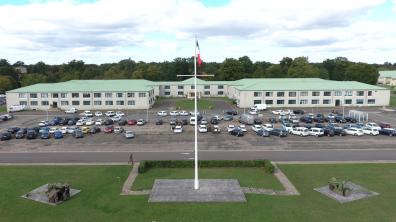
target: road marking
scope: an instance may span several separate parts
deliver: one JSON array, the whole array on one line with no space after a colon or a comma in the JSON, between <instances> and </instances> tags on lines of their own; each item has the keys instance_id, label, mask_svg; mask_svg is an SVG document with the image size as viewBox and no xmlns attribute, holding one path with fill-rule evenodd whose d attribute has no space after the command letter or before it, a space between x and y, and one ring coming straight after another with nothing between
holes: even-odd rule
<instances>
[{"instance_id":1,"label":"road marking","mask_svg":"<svg viewBox=\"0 0 396 222\"><path fill-rule=\"evenodd\" d=\"M191 154L186 152L184 153L180 153L183 155L187 155Z\"/></svg>"},{"instance_id":2,"label":"road marking","mask_svg":"<svg viewBox=\"0 0 396 222\"><path fill-rule=\"evenodd\" d=\"M186 159L190 160L194 160L196 158L193 157L191 157Z\"/></svg>"}]
</instances>

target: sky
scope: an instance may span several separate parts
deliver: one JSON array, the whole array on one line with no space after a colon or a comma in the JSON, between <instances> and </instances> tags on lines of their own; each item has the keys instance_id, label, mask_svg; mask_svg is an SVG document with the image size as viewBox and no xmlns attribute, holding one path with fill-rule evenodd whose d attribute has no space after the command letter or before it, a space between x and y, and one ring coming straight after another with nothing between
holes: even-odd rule
<instances>
[{"instance_id":1,"label":"sky","mask_svg":"<svg viewBox=\"0 0 396 222\"><path fill-rule=\"evenodd\" d=\"M373 63L396 62L396 0L271 0L92 0L0 0L0 58L4 58L12 62L21 61L31 64L41 61L50 64L66 63L74 59L97 64L115 62L130 58L136 61L170 61L178 57L189 57L194 55L195 45L194 36L198 38L202 60L221 62L226 58L237 58L247 55L254 61L266 61L277 63L284 57L307 56L311 62L320 62L328 58L343 56L352 61Z\"/></svg>"}]
</instances>

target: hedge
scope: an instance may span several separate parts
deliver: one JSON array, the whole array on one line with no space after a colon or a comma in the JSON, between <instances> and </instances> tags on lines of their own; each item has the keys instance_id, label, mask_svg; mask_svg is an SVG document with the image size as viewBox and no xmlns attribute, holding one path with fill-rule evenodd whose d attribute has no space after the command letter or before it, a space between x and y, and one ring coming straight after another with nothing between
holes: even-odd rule
<instances>
[{"instance_id":1,"label":"hedge","mask_svg":"<svg viewBox=\"0 0 396 222\"><path fill-rule=\"evenodd\" d=\"M260 167L264 168L265 172L273 174L275 168L269 160L202 160L198 162L200 168L205 167L209 168L212 167ZM139 173L143 173L147 171L152 168L194 168L194 161L188 160L160 160L156 161L150 160L144 160L140 162L138 170Z\"/></svg>"}]
</instances>

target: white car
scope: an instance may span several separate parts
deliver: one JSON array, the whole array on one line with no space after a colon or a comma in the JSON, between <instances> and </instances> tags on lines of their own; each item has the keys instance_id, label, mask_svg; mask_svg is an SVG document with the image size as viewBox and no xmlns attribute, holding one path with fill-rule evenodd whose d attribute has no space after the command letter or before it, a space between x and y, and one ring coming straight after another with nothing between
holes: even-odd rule
<instances>
[{"instance_id":1,"label":"white car","mask_svg":"<svg viewBox=\"0 0 396 222\"><path fill-rule=\"evenodd\" d=\"M82 119L81 119L76 122L76 126L83 126L86 122L86 120Z\"/></svg>"},{"instance_id":2,"label":"white car","mask_svg":"<svg viewBox=\"0 0 396 222\"><path fill-rule=\"evenodd\" d=\"M292 129L291 133L295 135L304 136L308 136L309 134L309 130L305 127L296 127Z\"/></svg>"},{"instance_id":3,"label":"white car","mask_svg":"<svg viewBox=\"0 0 396 222\"><path fill-rule=\"evenodd\" d=\"M291 111L293 110L287 109L289 110L282 110L280 113L280 115L288 115L294 112Z\"/></svg>"},{"instance_id":4,"label":"white car","mask_svg":"<svg viewBox=\"0 0 396 222\"><path fill-rule=\"evenodd\" d=\"M124 112L118 111L114 114L117 116L122 117L126 115L123 113Z\"/></svg>"},{"instance_id":5,"label":"white car","mask_svg":"<svg viewBox=\"0 0 396 222\"><path fill-rule=\"evenodd\" d=\"M112 117L116 115L114 111L108 111L104 114L108 117Z\"/></svg>"},{"instance_id":6,"label":"white car","mask_svg":"<svg viewBox=\"0 0 396 222\"><path fill-rule=\"evenodd\" d=\"M274 128L272 124L263 124L262 128L265 130L270 131L272 131Z\"/></svg>"},{"instance_id":7,"label":"white car","mask_svg":"<svg viewBox=\"0 0 396 222\"><path fill-rule=\"evenodd\" d=\"M309 135L319 137L324 135L324 130L322 128L318 128L314 127L310 129L309 130Z\"/></svg>"},{"instance_id":8,"label":"white car","mask_svg":"<svg viewBox=\"0 0 396 222\"><path fill-rule=\"evenodd\" d=\"M169 115L172 116L178 116L179 114L179 112L177 111L173 111L169 112Z\"/></svg>"},{"instance_id":9,"label":"white car","mask_svg":"<svg viewBox=\"0 0 396 222\"><path fill-rule=\"evenodd\" d=\"M53 134L60 129L56 128L58 127L54 127L50 128L49 133L52 134Z\"/></svg>"},{"instance_id":10,"label":"white car","mask_svg":"<svg viewBox=\"0 0 396 222\"><path fill-rule=\"evenodd\" d=\"M281 110L272 110L272 112L271 110L272 114L278 115L283 111Z\"/></svg>"},{"instance_id":11,"label":"white car","mask_svg":"<svg viewBox=\"0 0 396 222\"><path fill-rule=\"evenodd\" d=\"M38 124L38 126L48 126L49 124L49 122L47 121L40 121Z\"/></svg>"},{"instance_id":12,"label":"white car","mask_svg":"<svg viewBox=\"0 0 396 222\"><path fill-rule=\"evenodd\" d=\"M255 109L251 109L249 112L249 114L254 115L258 115L259 114L259 110Z\"/></svg>"},{"instance_id":13,"label":"white car","mask_svg":"<svg viewBox=\"0 0 396 222\"><path fill-rule=\"evenodd\" d=\"M85 125L90 126L95 124L95 121L92 119L87 119L85 123Z\"/></svg>"},{"instance_id":14,"label":"white car","mask_svg":"<svg viewBox=\"0 0 396 222\"><path fill-rule=\"evenodd\" d=\"M93 115L91 111L84 111L84 112L79 115L81 115L87 117L93 117Z\"/></svg>"},{"instance_id":15,"label":"white car","mask_svg":"<svg viewBox=\"0 0 396 222\"><path fill-rule=\"evenodd\" d=\"M139 126L142 126L146 124L146 121L142 119L139 119L137 122L138 127Z\"/></svg>"},{"instance_id":16,"label":"white car","mask_svg":"<svg viewBox=\"0 0 396 222\"><path fill-rule=\"evenodd\" d=\"M78 109L74 108L70 108L66 110L65 109L65 113L69 113L70 114L78 112Z\"/></svg>"},{"instance_id":17,"label":"white car","mask_svg":"<svg viewBox=\"0 0 396 222\"><path fill-rule=\"evenodd\" d=\"M241 124L241 126L240 124L238 128L244 132L247 132L246 126L243 124Z\"/></svg>"},{"instance_id":18,"label":"white car","mask_svg":"<svg viewBox=\"0 0 396 222\"><path fill-rule=\"evenodd\" d=\"M96 111L95 114L96 117L99 117L103 116L102 112L100 111Z\"/></svg>"},{"instance_id":19,"label":"white car","mask_svg":"<svg viewBox=\"0 0 396 222\"><path fill-rule=\"evenodd\" d=\"M201 122L201 124L206 124L204 125L208 124L207 120L206 119L202 119Z\"/></svg>"},{"instance_id":20,"label":"white car","mask_svg":"<svg viewBox=\"0 0 396 222\"><path fill-rule=\"evenodd\" d=\"M362 129L364 134L368 135L372 135L374 136L379 135L379 130L375 128L365 127Z\"/></svg>"},{"instance_id":21,"label":"white car","mask_svg":"<svg viewBox=\"0 0 396 222\"><path fill-rule=\"evenodd\" d=\"M129 139L134 138L134 133L131 131L125 131L124 135L126 139Z\"/></svg>"},{"instance_id":22,"label":"white car","mask_svg":"<svg viewBox=\"0 0 396 222\"><path fill-rule=\"evenodd\" d=\"M190 113L191 116L194 116L195 114L194 110L193 112L192 110ZM198 111L196 114L197 116L201 114L199 113Z\"/></svg>"},{"instance_id":23,"label":"white car","mask_svg":"<svg viewBox=\"0 0 396 222\"><path fill-rule=\"evenodd\" d=\"M69 134L73 134L74 132L77 128L75 127L68 127L67 130L68 135Z\"/></svg>"},{"instance_id":24,"label":"white car","mask_svg":"<svg viewBox=\"0 0 396 222\"><path fill-rule=\"evenodd\" d=\"M188 116L188 112L184 110L183 110L179 112L179 115L182 116Z\"/></svg>"},{"instance_id":25,"label":"white car","mask_svg":"<svg viewBox=\"0 0 396 222\"><path fill-rule=\"evenodd\" d=\"M198 127L198 131L201 133L206 133L207 132L207 128L206 125L199 125Z\"/></svg>"},{"instance_id":26,"label":"white car","mask_svg":"<svg viewBox=\"0 0 396 222\"><path fill-rule=\"evenodd\" d=\"M363 136L364 134L363 130L360 129L355 127L353 127L345 129L346 134L350 135L359 136Z\"/></svg>"},{"instance_id":27,"label":"white car","mask_svg":"<svg viewBox=\"0 0 396 222\"><path fill-rule=\"evenodd\" d=\"M254 125L251 127L254 132L256 132L262 129L262 126L260 125Z\"/></svg>"},{"instance_id":28,"label":"white car","mask_svg":"<svg viewBox=\"0 0 396 222\"><path fill-rule=\"evenodd\" d=\"M373 122L369 122L371 123L367 123L366 126L367 127L371 128L372 129L381 130L381 127L377 124Z\"/></svg>"},{"instance_id":29,"label":"white car","mask_svg":"<svg viewBox=\"0 0 396 222\"><path fill-rule=\"evenodd\" d=\"M121 133L125 130L121 127L114 127L114 133L117 134Z\"/></svg>"},{"instance_id":30,"label":"white car","mask_svg":"<svg viewBox=\"0 0 396 222\"><path fill-rule=\"evenodd\" d=\"M235 129L235 126L233 125L229 125L227 129L228 131L229 132L230 132Z\"/></svg>"},{"instance_id":31,"label":"white car","mask_svg":"<svg viewBox=\"0 0 396 222\"><path fill-rule=\"evenodd\" d=\"M64 134L68 133L68 127L62 127L61 126L60 131Z\"/></svg>"},{"instance_id":32,"label":"white car","mask_svg":"<svg viewBox=\"0 0 396 222\"><path fill-rule=\"evenodd\" d=\"M103 125L104 121L103 119L97 119L95 122L96 127L97 126L99 126Z\"/></svg>"},{"instance_id":33,"label":"white car","mask_svg":"<svg viewBox=\"0 0 396 222\"><path fill-rule=\"evenodd\" d=\"M179 125L175 126L175 128L173 130L174 133L182 133L183 131L183 130L182 126Z\"/></svg>"},{"instance_id":34,"label":"white car","mask_svg":"<svg viewBox=\"0 0 396 222\"><path fill-rule=\"evenodd\" d=\"M221 131L220 127L217 125L213 125L213 127L212 132L216 133L220 133Z\"/></svg>"},{"instance_id":35,"label":"white car","mask_svg":"<svg viewBox=\"0 0 396 222\"><path fill-rule=\"evenodd\" d=\"M215 115L212 117L219 121L223 119L224 118L220 115Z\"/></svg>"},{"instance_id":36,"label":"white car","mask_svg":"<svg viewBox=\"0 0 396 222\"><path fill-rule=\"evenodd\" d=\"M291 132L293 128L291 124L289 123L284 123L286 124L282 124L282 129L283 129L290 133Z\"/></svg>"},{"instance_id":37,"label":"white car","mask_svg":"<svg viewBox=\"0 0 396 222\"><path fill-rule=\"evenodd\" d=\"M157 114L159 116L167 116L167 112L165 111L158 111Z\"/></svg>"},{"instance_id":38,"label":"white car","mask_svg":"<svg viewBox=\"0 0 396 222\"><path fill-rule=\"evenodd\" d=\"M193 116L194 117L190 117L190 125L195 125L195 117Z\"/></svg>"},{"instance_id":39,"label":"white car","mask_svg":"<svg viewBox=\"0 0 396 222\"><path fill-rule=\"evenodd\" d=\"M115 122L118 122L122 117L117 115L110 118Z\"/></svg>"}]
</instances>

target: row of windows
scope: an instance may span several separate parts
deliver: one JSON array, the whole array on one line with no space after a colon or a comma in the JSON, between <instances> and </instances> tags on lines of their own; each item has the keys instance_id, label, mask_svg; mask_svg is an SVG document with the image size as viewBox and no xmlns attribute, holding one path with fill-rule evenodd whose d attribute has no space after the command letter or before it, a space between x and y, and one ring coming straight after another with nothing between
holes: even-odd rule
<instances>
[{"instance_id":1,"label":"row of windows","mask_svg":"<svg viewBox=\"0 0 396 222\"><path fill-rule=\"evenodd\" d=\"M290 105L295 105L297 104L297 100L265 100L265 104L270 105L274 104L275 101L277 103L275 104L281 105L286 104L285 102ZM303 105L304 104L309 104L309 103L309 101L310 100L303 99L301 100L299 100L299 104ZM320 100L316 99L314 99L310 101L311 102L310 105L311 104L315 105L320 104ZM332 104L332 100L326 99L325 98L322 102L322 104ZM357 104L364 104L364 99L356 99L355 102ZM345 99L344 102L344 104L352 104L352 99ZM368 99L367 102L369 104L375 104L375 99ZM262 100L253 100L254 104L261 104L262 102Z\"/></svg>"},{"instance_id":2,"label":"row of windows","mask_svg":"<svg viewBox=\"0 0 396 222\"><path fill-rule=\"evenodd\" d=\"M218 84L217 89L224 89L224 86L223 85L219 85ZM204 85L204 89L210 89L211 86L209 85ZM166 85L165 84L164 89L170 89L171 87L170 85ZM181 90L179 89L184 89L184 86L182 85L178 85L178 89ZM191 89L195 89L195 86L193 85L190 86Z\"/></svg>"},{"instance_id":3,"label":"row of windows","mask_svg":"<svg viewBox=\"0 0 396 222\"><path fill-rule=\"evenodd\" d=\"M183 96L184 94L184 92L182 91L178 91L177 95L179 96ZM169 96L172 94L168 91L165 91L164 94L165 96ZM224 95L224 92L223 91L219 91L218 90L217 95ZM210 91L204 91L204 95L210 95Z\"/></svg>"},{"instance_id":4,"label":"row of windows","mask_svg":"<svg viewBox=\"0 0 396 222\"><path fill-rule=\"evenodd\" d=\"M310 92L306 91L301 91L300 94L301 97L308 96ZM318 91L312 91L311 94L313 96L320 96L322 92ZM279 97L283 97L285 96L285 92L279 91L281 92L276 92L276 96ZM324 91L323 94L323 96L331 96L333 92L329 91ZM344 95L347 96L351 96L353 95L353 91L349 90L347 90ZM263 93L261 92L254 92L254 97L262 97ZM297 92L289 92L288 95L290 97L295 97L297 96ZM265 96L267 97L271 97L275 94L272 92L265 92ZM342 91L335 91L334 94L336 96L342 96ZM364 91L357 91L357 96L364 96ZM372 96L372 91L368 91L367 94L368 96Z\"/></svg>"},{"instance_id":5,"label":"row of windows","mask_svg":"<svg viewBox=\"0 0 396 222\"><path fill-rule=\"evenodd\" d=\"M82 98L91 98L92 94L94 98L100 98L102 97L102 93L81 93L82 94ZM38 98L38 94L42 98L49 98L49 93L31 93L29 94L30 98ZM52 98L60 98L67 98L69 94L65 93L52 93ZM129 92L125 94L128 98L132 98L136 96L134 92ZM118 98L122 98L124 97L124 93L118 92L119 93L115 93L115 97ZM71 93L71 97L74 98L80 98L80 93L75 93ZM104 97L107 98L113 98L113 93L104 93ZM19 93L19 98L27 98L28 93ZM145 97L146 97L146 93L142 92L137 94L140 98ZM154 92L149 91L149 96L153 95Z\"/></svg>"},{"instance_id":6,"label":"row of windows","mask_svg":"<svg viewBox=\"0 0 396 222\"><path fill-rule=\"evenodd\" d=\"M75 106L79 106L80 105L80 101L73 101L72 100L71 105ZM91 105L91 101L84 101L83 100L82 105L86 106L90 106ZM135 100L128 100L127 103L127 105L136 105ZM69 101L61 101L61 106L67 106L69 105ZM30 105L33 106L38 106L38 101L30 101ZM102 101L93 101L95 106L98 106L102 105ZM47 101L41 101L41 105L44 106L49 106L49 102ZM105 105L114 105L114 102L110 100L109 101L105 101ZM125 105L125 102L121 100L122 101L116 101L116 105ZM27 105L27 101L20 101L20 105Z\"/></svg>"}]
</instances>

